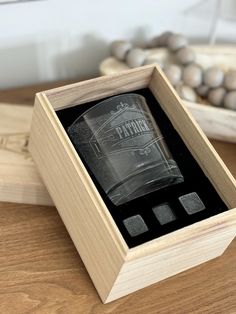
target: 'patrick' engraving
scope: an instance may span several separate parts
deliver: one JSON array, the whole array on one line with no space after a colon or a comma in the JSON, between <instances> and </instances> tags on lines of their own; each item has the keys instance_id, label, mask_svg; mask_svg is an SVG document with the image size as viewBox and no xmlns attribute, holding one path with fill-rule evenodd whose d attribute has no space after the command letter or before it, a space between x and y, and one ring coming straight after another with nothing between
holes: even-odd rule
<instances>
[{"instance_id":1,"label":"'patrick' engraving","mask_svg":"<svg viewBox=\"0 0 236 314\"><path fill-rule=\"evenodd\" d=\"M136 135L142 134L146 132L150 132L151 130L146 120L142 119L135 119L137 120L133 120L127 121L115 129L120 139L122 139Z\"/></svg>"},{"instance_id":2,"label":"'patrick' engraving","mask_svg":"<svg viewBox=\"0 0 236 314\"><path fill-rule=\"evenodd\" d=\"M117 107L117 111L111 111L111 117L102 124L89 140L90 144L98 158L104 157L104 150L107 154L105 155L119 153L123 151L130 151L134 150L138 151L140 155L144 154L146 155L151 152L151 146L161 138L155 136L152 125L150 115L146 112L140 109L134 104L129 105L128 103L121 102Z\"/></svg>"},{"instance_id":3,"label":"'patrick' engraving","mask_svg":"<svg viewBox=\"0 0 236 314\"><path fill-rule=\"evenodd\" d=\"M164 140L163 136L156 122L155 121L144 97L134 93L115 96L104 100L91 107L76 119L72 125L68 128L68 132L72 140L75 147L82 157L100 185L109 198L115 205L119 205L164 187L182 182L184 179L176 163L173 159Z\"/></svg>"}]
</instances>

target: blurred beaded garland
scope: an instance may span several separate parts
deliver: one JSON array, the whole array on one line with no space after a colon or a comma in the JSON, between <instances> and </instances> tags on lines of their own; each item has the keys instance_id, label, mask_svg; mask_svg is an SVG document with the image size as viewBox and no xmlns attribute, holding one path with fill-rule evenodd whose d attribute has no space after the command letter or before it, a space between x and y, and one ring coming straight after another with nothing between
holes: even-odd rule
<instances>
[{"instance_id":1,"label":"blurred beaded garland","mask_svg":"<svg viewBox=\"0 0 236 314\"><path fill-rule=\"evenodd\" d=\"M166 47L173 56L174 63L159 64L163 70L170 82L175 88L181 98L188 101L196 102L198 98L207 100L208 103L214 106L227 108L236 111L236 70L232 70L225 72L219 67L216 66L203 69L199 63L197 65L194 51L189 47L187 38L180 34L176 34L169 31L155 37L148 43L147 48L153 48ZM145 49L134 47L130 42L123 40L111 42L111 52L112 56L121 61L125 62L130 68L134 68L140 66L150 63L147 59L147 53Z\"/></svg>"}]
</instances>

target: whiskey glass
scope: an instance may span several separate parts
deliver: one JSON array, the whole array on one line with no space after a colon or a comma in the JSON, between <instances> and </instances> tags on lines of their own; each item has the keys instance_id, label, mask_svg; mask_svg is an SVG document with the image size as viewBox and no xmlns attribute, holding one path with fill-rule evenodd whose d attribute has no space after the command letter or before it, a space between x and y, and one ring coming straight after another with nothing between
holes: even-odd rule
<instances>
[{"instance_id":1,"label":"whiskey glass","mask_svg":"<svg viewBox=\"0 0 236 314\"><path fill-rule=\"evenodd\" d=\"M111 201L116 205L120 205L127 202L162 188L175 184L183 182L184 178L176 162L173 158L167 146L162 134L149 109L145 98L138 94L130 93L111 97L98 103L78 117L68 129L68 133L77 151L81 156Z\"/></svg>"}]
</instances>

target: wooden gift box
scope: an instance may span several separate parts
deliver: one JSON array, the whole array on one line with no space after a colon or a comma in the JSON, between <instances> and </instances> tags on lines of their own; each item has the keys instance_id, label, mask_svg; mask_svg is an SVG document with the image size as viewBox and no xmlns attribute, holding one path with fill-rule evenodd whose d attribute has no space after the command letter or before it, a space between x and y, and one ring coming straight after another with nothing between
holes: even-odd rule
<instances>
[{"instance_id":1,"label":"wooden gift box","mask_svg":"<svg viewBox=\"0 0 236 314\"><path fill-rule=\"evenodd\" d=\"M106 303L152 284L218 256L222 254L233 239L236 233L236 185L234 179L203 133L166 79L163 73L157 66L151 65L109 76L102 77L39 93L36 97L29 147L31 153L51 196L80 255L103 302ZM147 87L152 93L194 159L227 207L227 210L190 224L179 229L133 247L129 247L105 203L103 198L74 147L57 114L61 110L94 101L103 99L110 96L137 90Z\"/></svg>"}]
</instances>

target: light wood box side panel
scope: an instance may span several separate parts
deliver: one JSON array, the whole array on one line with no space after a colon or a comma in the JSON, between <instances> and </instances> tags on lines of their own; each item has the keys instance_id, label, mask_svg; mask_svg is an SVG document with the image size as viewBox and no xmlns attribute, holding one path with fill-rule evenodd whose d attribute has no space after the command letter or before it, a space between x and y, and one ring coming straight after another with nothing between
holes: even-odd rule
<instances>
[{"instance_id":1,"label":"light wood box side panel","mask_svg":"<svg viewBox=\"0 0 236 314\"><path fill-rule=\"evenodd\" d=\"M176 129L196 160L219 194L230 209L236 207L236 182L232 175L219 156L201 129L192 116L182 103L182 101L176 93L160 69L155 69L150 83L149 87L157 99L175 128Z\"/></svg>"},{"instance_id":2,"label":"light wood box side panel","mask_svg":"<svg viewBox=\"0 0 236 314\"><path fill-rule=\"evenodd\" d=\"M169 243L159 250L156 248L152 254L146 255L143 254L143 258L134 258L133 249L131 249L127 256L127 260L122 268L110 294L105 302L109 302L116 299L140 289L165 279L221 255L235 237L236 229L236 210L232 210L230 214L227 217L227 221L220 222L221 220L214 216L215 224L215 228L205 230L206 232L195 236L195 238L191 237L187 237L182 241L177 244L171 244L171 240L169 235L157 239L157 241L167 243L164 238L166 237ZM177 232L170 235L173 237L178 237ZM189 235L184 230L180 230L182 234ZM194 226L189 226L188 229L193 228L194 230ZM233 223L229 221L232 217Z\"/></svg>"},{"instance_id":3,"label":"light wood box side panel","mask_svg":"<svg viewBox=\"0 0 236 314\"><path fill-rule=\"evenodd\" d=\"M40 169L43 179L69 233L102 299L105 300L112 286L123 263L128 249L126 244L120 234L118 229L105 206L98 192L94 194L95 187L92 181L69 140L54 111L47 102L43 94L39 94L36 100L29 147L32 155L38 168Z\"/></svg>"},{"instance_id":4,"label":"light wood box side panel","mask_svg":"<svg viewBox=\"0 0 236 314\"><path fill-rule=\"evenodd\" d=\"M49 100L55 110L58 110L66 107L70 107L90 101L102 99L102 98L135 90L146 87L149 84L154 67L149 65L134 70L130 70L115 74L111 76L106 76L89 80L50 90L45 92L45 93Z\"/></svg>"},{"instance_id":5,"label":"light wood box side panel","mask_svg":"<svg viewBox=\"0 0 236 314\"><path fill-rule=\"evenodd\" d=\"M236 236L236 208L224 212L220 214L216 215L180 229L166 235L143 244L137 247L130 249L126 260L133 260L145 257L153 254L153 253L162 251L162 250L176 246L186 241L186 240L197 241L198 237L204 237L212 233L217 232L217 230L223 228L224 230L233 228Z\"/></svg>"}]
</instances>

